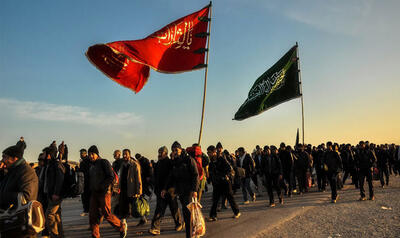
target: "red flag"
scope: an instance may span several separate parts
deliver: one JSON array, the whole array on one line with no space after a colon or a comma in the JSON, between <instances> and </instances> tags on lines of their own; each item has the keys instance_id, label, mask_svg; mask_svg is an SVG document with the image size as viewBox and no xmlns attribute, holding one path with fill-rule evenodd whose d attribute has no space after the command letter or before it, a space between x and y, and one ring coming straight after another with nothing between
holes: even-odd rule
<instances>
[{"instance_id":1,"label":"red flag","mask_svg":"<svg viewBox=\"0 0 400 238\"><path fill-rule=\"evenodd\" d=\"M177 73L199 69L205 67L204 60L205 53L208 49L205 48L208 34L207 30L209 18L208 17L210 5L200 10L181 18L173 22L156 32L141 40L125 41L119 41L91 46L86 53L89 60L92 63L101 71L113 80L121 85L131 89L136 92L139 92L147 81L149 76L150 67L157 71L165 73Z\"/></svg>"}]
</instances>

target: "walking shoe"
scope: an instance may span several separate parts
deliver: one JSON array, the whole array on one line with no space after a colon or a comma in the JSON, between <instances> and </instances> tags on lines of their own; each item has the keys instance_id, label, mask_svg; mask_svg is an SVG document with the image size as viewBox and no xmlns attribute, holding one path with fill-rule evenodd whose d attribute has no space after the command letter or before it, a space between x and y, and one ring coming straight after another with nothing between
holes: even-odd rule
<instances>
[{"instance_id":1,"label":"walking shoe","mask_svg":"<svg viewBox=\"0 0 400 238\"><path fill-rule=\"evenodd\" d=\"M89 214L87 212L83 212L79 215L82 217L87 216Z\"/></svg>"},{"instance_id":2,"label":"walking shoe","mask_svg":"<svg viewBox=\"0 0 400 238\"><path fill-rule=\"evenodd\" d=\"M246 201L244 201L243 204L246 205L250 203L248 200Z\"/></svg>"},{"instance_id":3,"label":"walking shoe","mask_svg":"<svg viewBox=\"0 0 400 238\"><path fill-rule=\"evenodd\" d=\"M332 203L336 203L338 201L336 199L332 199L331 202Z\"/></svg>"},{"instance_id":4,"label":"walking shoe","mask_svg":"<svg viewBox=\"0 0 400 238\"><path fill-rule=\"evenodd\" d=\"M272 207L270 208L275 207L275 203L270 203L269 207Z\"/></svg>"},{"instance_id":5,"label":"walking shoe","mask_svg":"<svg viewBox=\"0 0 400 238\"><path fill-rule=\"evenodd\" d=\"M373 196L368 198L370 199L368 200L374 201L375 199L375 197Z\"/></svg>"},{"instance_id":6,"label":"walking shoe","mask_svg":"<svg viewBox=\"0 0 400 238\"><path fill-rule=\"evenodd\" d=\"M281 205L284 204L283 198L279 198L279 202Z\"/></svg>"},{"instance_id":7,"label":"walking shoe","mask_svg":"<svg viewBox=\"0 0 400 238\"><path fill-rule=\"evenodd\" d=\"M179 225L175 227L175 230L179 232L180 231L185 227L185 223L184 222Z\"/></svg>"},{"instance_id":8,"label":"walking shoe","mask_svg":"<svg viewBox=\"0 0 400 238\"><path fill-rule=\"evenodd\" d=\"M150 228L149 230L149 234L150 233L153 235L160 235L160 230L155 228Z\"/></svg>"},{"instance_id":9,"label":"walking shoe","mask_svg":"<svg viewBox=\"0 0 400 238\"><path fill-rule=\"evenodd\" d=\"M241 215L240 211L239 213L236 214L235 213L233 217L234 219L238 219Z\"/></svg>"},{"instance_id":10,"label":"walking shoe","mask_svg":"<svg viewBox=\"0 0 400 238\"><path fill-rule=\"evenodd\" d=\"M366 198L364 197L360 197L359 201L366 201Z\"/></svg>"},{"instance_id":11,"label":"walking shoe","mask_svg":"<svg viewBox=\"0 0 400 238\"><path fill-rule=\"evenodd\" d=\"M136 226L142 226L146 224L147 223L147 219L146 218L142 218Z\"/></svg>"},{"instance_id":12,"label":"walking shoe","mask_svg":"<svg viewBox=\"0 0 400 238\"><path fill-rule=\"evenodd\" d=\"M217 221L217 218L215 217L210 217L209 216L208 221L211 222Z\"/></svg>"},{"instance_id":13,"label":"walking shoe","mask_svg":"<svg viewBox=\"0 0 400 238\"><path fill-rule=\"evenodd\" d=\"M254 194L252 198L252 201L255 202L256 200L256 195Z\"/></svg>"},{"instance_id":14,"label":"walking shoe","mask_svg":"<svg viewBox=\"0 0 400 238\"><path fill-rule=\"evenodd\" d=\"M120 238L125 238L127 236L127 232L128 226L125 219L122 220L122 224L123 228L122 226L122 231L120 231Z\"/></svg>"},{"instance_id":15,"label":"walking shoe","mask_svg":"<svg viewBox=\"0 0 400 238\"><path fill-rule=\"evenodd\" d=\"M383 185L381 185L381 188L385 188L385 186Z\"/></svg>"}]
</instances>

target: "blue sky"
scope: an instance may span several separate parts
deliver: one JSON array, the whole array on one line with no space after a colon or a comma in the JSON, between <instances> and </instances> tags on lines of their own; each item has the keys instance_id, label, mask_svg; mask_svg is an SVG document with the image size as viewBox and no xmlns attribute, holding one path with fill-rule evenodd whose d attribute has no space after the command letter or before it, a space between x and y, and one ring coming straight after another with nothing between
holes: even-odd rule
<instances>
[{"instance_id":1,"label":"blue sky","mask_svg":"<svg viewBox=\"0 0 400 238\"><path fill-rule=\"evenodd\" d=\"M143 38L174 20L204 7L209 1L147 0L143 1L58 1L21 1L3 0L0 5L0 125L0 145L3 149L17 141L20 136L25 136L28 146L25 157L34 162L40 150L53 140L64 141L69 146L71 159L78 160L78 149L97 144L103 157L110 158L113 150L127 148L154 159L158 148L163 145L170 146L174 140L179 140L185 147L197 141L200 122L204 70L181 74L163 74L151 71L150 79L141 92L135 94L110 80L89 63L84 54L90 45L121 40L133 40ZM393 0L382 1L366 0L319 1L315 0L294 1L260 1L221 0L213 2L213 10L205 124L204 125L202 147L221 141L229 151L243 145L249 152L255 145L277 144L283 141L293 145L297 128L301 127L301 111L299 98L281 105L253 118L239 122L230 120L246 98L248 91L258 76L270 67L297 41L299 45L305 108L306 142L315 144L329 140L354 143L364 138L377 143L400 143L399 107L400 95L399 66L400 40L398 11L400 2Z\"/></svg>"}]
</instances>

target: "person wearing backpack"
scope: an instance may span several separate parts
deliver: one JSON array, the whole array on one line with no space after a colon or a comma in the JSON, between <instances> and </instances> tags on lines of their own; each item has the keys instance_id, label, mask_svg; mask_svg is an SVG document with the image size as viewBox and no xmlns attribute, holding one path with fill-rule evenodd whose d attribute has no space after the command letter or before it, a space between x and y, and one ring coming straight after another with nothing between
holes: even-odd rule
<instances>
[{"instance_id":1,"label":"person wearing backpack","mask_svg":"<svg viewBox=\"0 0 400 238\"><path fill-rule=\"evenodd\" d=\"M45 151L47 162L47 167L45 171L44 188L44 193L47 194L47 208L45 212L46 216L46 228L48 231L50 237L63 237L63 233L62 216L61 206L63 199L63 188L65 173L65 168L61 161L56 158L57 151L54 146L50 146L45 149Z\"/></svg>"},{"instance_id":2,"label":"person wearing backpack","mask_svg":"<svg viewBox=\"0 0 400 238\"><path fill-rule=\"evenodd\" d=\"M0 180L0 209L8 209L12 204L17 205L17 197L20 192L27 202L37 199L38 189L38 179L33 169L28 165L23 157L23 153L20 147L16 146L11 146L2 151L2 159L0 162L0 172L4 172L6 168L8 172ZM1 231L1 237L32 238L37 236L28 234L23 231Z\"/></svg>"},{"instance_id":3,"label":"person wearing backpack","mask_svg":"<svg viewBox=\"0 0 400 238\"><path fill-rule=\"evenodd\" d=\"M156 206L153 218L151 223L151 227L148 232L154 235L160 235L160 225L166 209L168 205L173 219L175 224L175 230L180 231L183 229L184 225L178 203L177 197L169 186L167 189L168 193L166 193L164 197L165 198L161 197L161 192L165 185L167 179L171 171L173 166L172 161L168 156L168 148L164 146L158 149L158 162L154 166L154 192L157 198L156 202Z\"/></svg>"},{"instance_id":4,"label":"person wearing backpack","mask_svg":"<svg viewBox=\"0 0 400 238\"><path fill-rule=\"evenodd\" d=\"M111 186L114 180L114 176L111 165L109 161L100 157L98 149L94 144L88 149L89 157L93 165L90 168L90 185L91 195L89 213L89 220L91 231L91 235L96 238L100 237L100 233L99 229L100 223L103 219L103 217L120 233L120 237L125 238L127 234L127 224L116 217L111 211Z\"/></svg>"},{"instance_id":5,"label":"person wearing backpack","mask_svg":"<svg viewBox=\"0 0 400 238\"><path fill-rule=\"evenodd\" d=\"M197 166L195 160L188 155L185 150L183 150L179 142L175 141L171 147L172 152L173 166L171 172L161 193L161 197L164 199L168 188L174 187L176 196L178 195L182 208L185 225L186 235L187 238L191 237L190 231L190 227L191 213L187 207L187 205L191 202L192 198L197 198L197 193L199 185L198 172Z\"/></svg>"},{"instance_id":6,"label":"person wearing backpack","mask_svg":"<svg viewBox=\"0 0 400 238\"><path fill-rule=\"evenodd\" d=\"M210 179L213 186L212 205L210 213L209 221L217 221L217 209L218 203L220 198L226 198L230 204L231 207L234 214L232 218L239 218L241 214L240 214L238 205L237 205L233 196L232 186L232 182L234 175L234 171L232 167L226 159L222 156L217 156L217 151L215 146L212 145L207 148L207 153L211 161L209 167Z\"/></svg>"}]
</instances>

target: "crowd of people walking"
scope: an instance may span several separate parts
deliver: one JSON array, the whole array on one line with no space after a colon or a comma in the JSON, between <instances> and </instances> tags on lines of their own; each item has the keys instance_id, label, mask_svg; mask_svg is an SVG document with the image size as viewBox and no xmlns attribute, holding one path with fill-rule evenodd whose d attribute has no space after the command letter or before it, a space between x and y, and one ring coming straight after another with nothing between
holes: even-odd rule
<instances>
[{"instance_id":1,"label":"crowd of people walking","mask_svg":"<svg viewBox=\"0 0 400 238\"><path fill-rule=\"evenodd\" d=\"M156 205L151 222L150 233L158 236L161 232L161 223L168 206L177 232L185 229L186 237L191 237L190 230L191 215L187 206L194 198L201 202L203 193L212 185L212 205L207 218L210 223L218 220L217 212L229 205L232 210L232 218L237 219L241 216L240 207L234 196L238 189L242 190L243 200L241 206L256 201L261 186L265 186L269 199L269 207L275 207L274 191L282 206L285 199L297 194L307 193L310 187L317 186L319 192L324 192L329 184L332 204L338 201L338 192L349 178L356 189L360 190L360 202L367 199L364 187L365 179L368 184L370 201L375 199L372 180L379 179L382 187L389 186L390 174L400 175L400 147L393 144L377 145L362 141L355 145L328 142L317 146L297 144L294 148L281 142L279 148L273 145L261 147L257 145L250 154L242 146L232 153L224 149L221 143L208 146L204 152L198 143L186 148L176 141L171 145L170 150L165 146L158 148L158 161L150 160L137 153L133 157L130 149L115 150L113 163L103 157L95 144L89 148L80 150L80 162L75 167L68 164L68 146L63 142L57 146L56 141L45 147L38 158L38 165L33 169L25 160L23 156L26 145L23 136L16 144L3 150L0 168L0 209L4 210L16 204L18 194L22 194L26 201L37 200L42 204L46 219L45 228L41 233L42 237L64 237L62 221L62 203L64 198L80 195L84 212L80 215L88 217L92 237L100 237L99 223L105 218L121 237L126 237L128 230L127 219L133 215L134 206L138 199L150 199L155 195ZM26 234L22 231L1 231L1 237L36 237L36 234ZM146 224L148 218L146 214L140 216L138 226ZM71 193L71 186L74 182L77 188ZM75 180L71 181L71 174L75 174Z\"/></svg>"}]
</instances>

